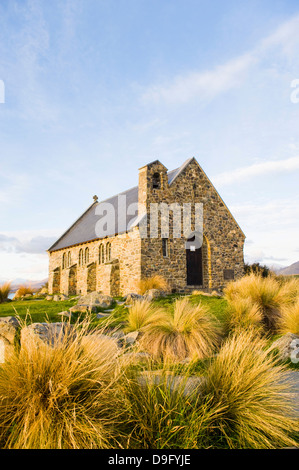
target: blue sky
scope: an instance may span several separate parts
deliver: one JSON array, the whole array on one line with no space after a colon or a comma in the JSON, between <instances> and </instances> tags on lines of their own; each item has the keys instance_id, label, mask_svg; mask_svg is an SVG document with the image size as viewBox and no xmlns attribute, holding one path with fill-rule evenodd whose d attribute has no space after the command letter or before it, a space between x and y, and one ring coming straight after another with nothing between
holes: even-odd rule
<instances>
[{"instance_id":1,"label":"blue sky","mask_svg":"<svg viewBox=\"0 0 299 470\"><path fill-rule=\"evenodd\" d=\"M287 266L299 260L299 200L298 187L299 165L299 103L291 101L292 82L299 78L299 1L260 0L256 1L145 0L0 0L0 79L5 86L5 102L0 104L0 280L22 278L35 280L47 277L48 257L45 251L91 203L94 193L103 199L136 185L139 167L157 158L170 170L178 167L187 159L194 156L212 181L246 234L245 260Z\"/></svg>"}]
</instances>

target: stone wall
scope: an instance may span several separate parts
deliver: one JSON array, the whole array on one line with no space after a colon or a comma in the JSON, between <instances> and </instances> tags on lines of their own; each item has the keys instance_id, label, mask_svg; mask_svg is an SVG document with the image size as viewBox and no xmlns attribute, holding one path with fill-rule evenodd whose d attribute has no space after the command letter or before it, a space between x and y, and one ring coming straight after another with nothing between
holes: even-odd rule
<instances>
[{"instance_id":1,"label":"stone wall","mask_svg":"<svg viewBox=\"0 0 299 470\"><path fill-rule=\"evenodd\" d=\"M84 294L94 289L102 293L115 296L137 291L139 279L159 274L166 278L171 289L177 291L187 291L197 287L206 290L221 290L230 279L237 279L244 274L243 248L245 237L229 210L195 159L192 159L185 168L172 183L168 185L167 169L158 161L139 169L139 204L149 213L151 203L184 204L184 203L203 203L203 221L204 237L202 251L203 283L198 286L187 286L186 239L183 225L181 225L181 238L174 238L173 233L173 218L170 213L169 225L168 254L164 258L162 250L162 238L166 236L161 231L161 217L159 220L157 238L150 238L149 218L147 226L148 238L141 238L137 227L128 233L82 244L50 253L49 284L50 293L59 292L66 294ZM104 252L106 257L106 244L111 242L111 259L99 260L99 249L101 242L104 246ZM195 228L195 216L194 211L191 215L191 233ZM67 267L63 269L62 258L66 252ZM83 250L83 264L79 262L79 250ZM85 253L87 247L90 252L86 260ZM156 182L153 189L153 178Z\"/></svg>"},{"instance_id":2,"label":"stone wall","mask_svg":"<svg viewBox=\"0 0 299 470\"><path fill-rule=\"evenodd\" d=\"M138 229L136 228L127 234L123 234L113 237L108 237L103 240L93 241L78 245L65 249L54 251L49 254L49 293L60 292L69 295L74 293L74 285L76 285L76 293L84 295L89 291L96 290L108 295L124 295L129 292L136 291L141 273L141 242ZM107 242L111 243L111 259L100 263L99 256L99 247L101 243L106 247ZM87 247L89 251L88 264L79 265L79 253L82 248L84 253ZM63 253L71 253L71 265L62 270L62 265ZM60 273L60 288L57 284L58 277L55 273L55 270ZM75 274L76 272L76 280L74 280Z\"/></svg>"},{"instance_id":3,"label":"stone wall","mask_svg":"<svg viewBox=\"0 0 299 470\"><path fill-rule=\"evenodd\" d=\"M203 221L204 237L202 250L203 282L202 286L187 286L185 236L181 224L181 238L173 238L173 221L170 216L170 228L168 244L168 256L163 258L162 247L161 216L159 219L158 238L148 238L142 239L141 268L141 277L149 277L156 274L164 276L173 290L184 291L199 287L206 290L222 289L228 281L227 277L240 278L244 273L243 247L245 237L232 215L211 183L194 158L169 186L166 178L167 170L160 162L155 162L140 169L139 186L140 200L146 207L149 213L151 203L159 203L164 202L168 204L179 203L182 207L183 203L203 203ZM153 174L161 173L161 182L160 189L152 189ZM195 230L195 214L191 213L191 231ZM148 236L150 228L148 223Z\"/></svg>"}]
</instances>

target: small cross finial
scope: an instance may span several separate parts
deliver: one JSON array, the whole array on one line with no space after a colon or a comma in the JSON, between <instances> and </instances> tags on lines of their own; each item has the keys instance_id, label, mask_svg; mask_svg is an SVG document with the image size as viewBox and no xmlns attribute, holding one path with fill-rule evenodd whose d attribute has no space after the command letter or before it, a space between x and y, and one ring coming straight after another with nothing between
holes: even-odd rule
<instances>
[{"instance_id":1,"label":"small cross finial","mask_svg":"<svg viewBox=\"0 0 299 470\"><path fill-rule=\"evenodd\" d=\"M94 194L93 199L96 203L98 201L98 197L99 196L95 195Z\"/></svg>"}]
</instances>

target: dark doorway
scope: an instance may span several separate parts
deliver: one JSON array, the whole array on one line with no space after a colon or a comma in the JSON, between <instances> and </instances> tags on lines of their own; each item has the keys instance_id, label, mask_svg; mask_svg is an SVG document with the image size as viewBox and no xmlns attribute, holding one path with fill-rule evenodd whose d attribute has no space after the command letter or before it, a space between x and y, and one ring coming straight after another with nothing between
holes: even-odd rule
<instances>
[{"instance_id":1,"label":"dark doorway","mask_svg":"<svg viewBox=\"0 0 299 470\"><path fill-rule=\"evenodd\" d=\"M60 267L59 267L55 269L53 275L52 292L53 294L57 294L60 293L60 277L61 279L60 271Z\"/></svg>"},{"instance_id":2,"label":"dark doorway","mask_svg":"<svg viewBox=\"0 0 299 470\"><path fill-rule=\"evenodd\" d=\"M77 266L74 266L70 268L69 273L69 284L68 295L76 295L77 293Z\"/></svg>"},{"instance_id":3,"label":"dark doorway","mask_svg":"<svg viewBox=\"0 0 299 470\"><path fill-rule=\"evenodd\" d=\"M198 248L192 247L192 243L191 245L186 251L187 276L187 285L192 286L203 286L203 279L202 256L202 247ZM192 241L192 238L187 241Z\"/></svg>"},{"instance_id":4,"label":"dark doorway","mask_svg":"<svg viewBox=\"0 0 299 470\"><path fill-rule=\"evenodd\" d=\"M96 291L96 265L97 264L93 263L92 264L88 266L87 277L87 291L88 293Z\"/></svg>"}]
</instances>

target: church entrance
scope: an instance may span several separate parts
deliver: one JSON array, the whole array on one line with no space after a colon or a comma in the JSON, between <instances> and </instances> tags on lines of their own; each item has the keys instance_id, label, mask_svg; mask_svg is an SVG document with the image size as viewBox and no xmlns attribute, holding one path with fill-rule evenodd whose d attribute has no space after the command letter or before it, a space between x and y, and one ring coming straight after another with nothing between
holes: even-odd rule
<instances>
[{"instance_id":1,"label":"church entrance","mask_svg":"<svg viewBox=\"0 0 299 470\"><path fill-rule=\"evenodd\" d=\"M186 255L187 277L187 286L203 286L203 280L202 251L202 247L197 248L196 244L192 245L192 242L195 241L195 236L188 238L188 242L186 249Z\"/></svg>"}]
</instances>

